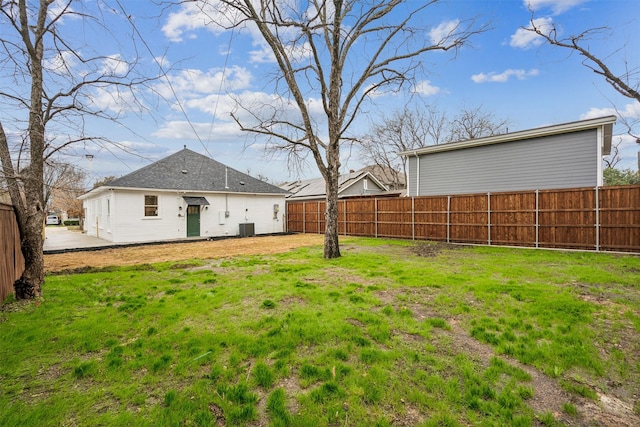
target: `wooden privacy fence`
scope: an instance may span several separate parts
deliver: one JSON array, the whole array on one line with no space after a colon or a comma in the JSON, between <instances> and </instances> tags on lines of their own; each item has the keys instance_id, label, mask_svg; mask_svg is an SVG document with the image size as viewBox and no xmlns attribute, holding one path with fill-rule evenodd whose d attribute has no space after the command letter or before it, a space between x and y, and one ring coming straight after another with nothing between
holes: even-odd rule
<instances>
[{"instance_id":1,"label":"wooden privacy fence","mask_svg":"<svg viewBox=\"0 0 640 427\"><path fill-rule=\"evenodd\" d=\"M8 295L14 292L13 284L20 276L24 269L24 261L20 247L20 239L19 232L12 205L0 204L0 298L0 302L4 300Z\"/></svg>"},{"instance_id":2,"label":"wooden privacy fence","mask_svg":"<svg viewBox=\"0 0 640 427\"><path fill-rule=\"evenodd\" d=\"M606 251L640 252L640 185L629 186L586 188L422 197L345 199L339 201L339 233L344 235L431 240L458 243L576 249ZM324 233L324 201L287 202L287 232Z\"/></svg>"}]
</instances>

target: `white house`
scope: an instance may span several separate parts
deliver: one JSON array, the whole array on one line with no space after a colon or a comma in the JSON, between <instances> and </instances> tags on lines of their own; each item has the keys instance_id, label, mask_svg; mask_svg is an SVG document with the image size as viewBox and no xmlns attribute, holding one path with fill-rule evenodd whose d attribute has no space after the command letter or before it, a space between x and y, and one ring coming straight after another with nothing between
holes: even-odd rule
<instances>
[{"instance_id":1,"label":"white house","mask_svg":"<svg viewBox=\"0 0 640 427\"><path fill-rule=\"evenodd\" d=\"M94 236L116 243L141 242L181 239L189 237L211 237L278 233L284 231L284 225L282 220L286 191L228 167L208 157L189 150L185 149L95 189L79 197L83 202L85 214L85 229L88 235Z\"/></svg>"},{"instance_id":2,"label":"white house","mask_svg":"<svg viewBox=\"0 0 640 427\"><path fill-rule=\"evenodd\" d=\"M407 196L451 195L460 194L587 187L602 186L602 164L603 156L609 155L611 150L612 130L616 116L603 117L451 143L432 146L398 153L408 159Z\"/></svg>"}]
</instances>

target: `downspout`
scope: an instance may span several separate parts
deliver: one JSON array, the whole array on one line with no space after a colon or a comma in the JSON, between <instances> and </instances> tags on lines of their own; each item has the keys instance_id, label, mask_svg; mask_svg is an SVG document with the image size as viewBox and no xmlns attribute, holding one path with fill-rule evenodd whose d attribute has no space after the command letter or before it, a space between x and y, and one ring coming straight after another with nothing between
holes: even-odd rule
<instances>
[{"instance_id":1,"label":"downspout","mask_svg":"<svg viewBox=\"0 0 640 427\"><path fill-rule=\"evenodd\" d=\"M596 186L599 187L603 186L603 170L602 166L603 160L603 153L602 155L604 144L604 126L598 126L597 129L597 175Z\"/></svg>"},{"instance_id":2,"label":"downspout","mask_svg":"<svg viewBox=\"0 0 640 427\"><path fill-rule=\"evenodd\" d=\"M419 196L420 168L420 160L419 156L415 150L413 153L416 158L416 188L415 197Z\"/></svg>"}]
</instances>

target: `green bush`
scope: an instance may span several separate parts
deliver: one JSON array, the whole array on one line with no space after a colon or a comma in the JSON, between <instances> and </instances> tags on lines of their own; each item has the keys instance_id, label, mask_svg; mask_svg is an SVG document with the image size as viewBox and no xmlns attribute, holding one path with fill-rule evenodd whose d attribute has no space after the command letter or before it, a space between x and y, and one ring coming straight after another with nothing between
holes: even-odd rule
<instances>
[{"instance_id":1,"label":"green bush","mask_svg":"<svg viewBox=\"0 0 640 427\"><path fill-rule=\"evenodd\" d=\"M64 221L63 220L63 225L66 226L79 226L80 224L79 219L69 219Z\"/></svg>"}]
</instances>

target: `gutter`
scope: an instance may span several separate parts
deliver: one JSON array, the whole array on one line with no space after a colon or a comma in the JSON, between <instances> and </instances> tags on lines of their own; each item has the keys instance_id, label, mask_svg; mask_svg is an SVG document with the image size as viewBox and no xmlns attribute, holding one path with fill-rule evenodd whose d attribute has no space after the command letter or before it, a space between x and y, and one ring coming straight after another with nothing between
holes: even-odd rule
<instances>
[{"instance_id":1,"label":"gutter","mask_svg":"<svg viewBox=\"0 0 640 427\"><path fill-rule=\"evenodd\" d=\"M536 128L504 134L450 143L431 146L420 149L401 152L397 154L403 156L441 152L502 143L568 133L600 128L603 126L612 124L616 122L616 116L607 116L598 118L555 125Z\"/></svg>"}]
</instances>

